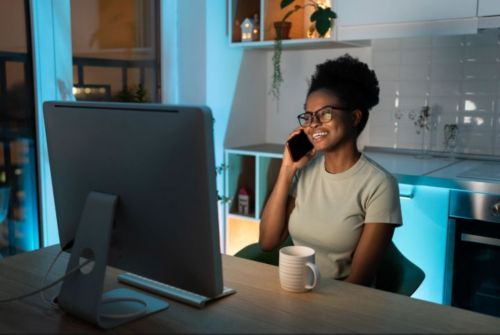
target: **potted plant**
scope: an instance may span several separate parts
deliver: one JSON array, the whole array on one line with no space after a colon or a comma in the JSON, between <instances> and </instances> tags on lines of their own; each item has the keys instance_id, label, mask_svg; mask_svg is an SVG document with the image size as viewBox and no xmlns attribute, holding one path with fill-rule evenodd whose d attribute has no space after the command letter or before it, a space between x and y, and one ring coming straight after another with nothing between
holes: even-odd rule
<instances>
[{"instance_id":1,"label":"potted plant","mask_svg":"<svg viewBox=\"0 0 500 335\"><path fill-rule=\"evenodd\" d=\"M324 37L331 27L332 25L332 20L337 17L336 13L329 7L324 7L314 0L309 0L302 5L295 4L292 9L286 12L282 19L279 21L273 23L276 31L276 37L274 43L274 53L272 58L273 66L273 78L270 92L275 99L279 99L280 91L280 87L283 80L280 63L282 48L282 39L289 39L289 33L292 23L287 20L291 15L298 11L307 7L313 7L314 10L310 17L310 20L313 24L320 37ZM279 8L284 9L293 4L295 0L281 0Z\"/></svg>"}]
</instances>

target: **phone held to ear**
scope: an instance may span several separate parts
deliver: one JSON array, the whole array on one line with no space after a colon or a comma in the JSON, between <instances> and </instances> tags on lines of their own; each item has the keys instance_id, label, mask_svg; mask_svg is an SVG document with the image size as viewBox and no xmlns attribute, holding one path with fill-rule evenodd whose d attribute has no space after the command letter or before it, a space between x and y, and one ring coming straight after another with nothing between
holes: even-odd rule
<instances>
[{"instance_id":1,"label":"phone held to ear","mask_svg":"<svg viewBox=\"0 0 500 335\"><path fill-rule=\"evenodd\" d=\"M309 140L309 139L302 129L301 132L288 140L287 143L288 149L294 162L298 161L311 150L313 149L313 144Z\"/></svg>"}]
</instances>

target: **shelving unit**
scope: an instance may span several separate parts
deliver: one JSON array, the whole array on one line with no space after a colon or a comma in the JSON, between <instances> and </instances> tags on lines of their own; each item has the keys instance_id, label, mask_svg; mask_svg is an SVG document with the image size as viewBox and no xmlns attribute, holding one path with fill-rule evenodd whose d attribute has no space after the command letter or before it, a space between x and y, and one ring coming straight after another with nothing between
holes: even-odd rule
<instances>
[{"instance_id":1,"label":"shelving unit","mask_svg":"<svg viewBox=\"0 0 500 335\"><path fill-rule=\"evenodd\" d=\"M225 196L229 197L230 201L226 206L226 242L225 249L227 254L233 254L245 246L258 241L258 231L260 218L267 199L269 196L275 184L281 164L282 154L285 147L281 144L262 144L233 148L225 149L225 159L227 167L225 176L226 182ZM243 188L249 196L249 214L240 213L238 209L238 194Z\"/></svg>"},{"instance_id":2,"label":"shelving unit","mask_svg":"<svg viewBox=\"0 0 500 335\"><path fill-rule=\"evenodd\" d=\"M297 2L282 10L280 7L280 0L229 0L229 10L228 22L230 46L235 47L272 49L276 37L276 33L273 25L275 21L280 21L283 17L295 4L300 5L304 5L309 0L295 0ZM284 48L304 49L325 48L339 48L363 46L367 45L368 41L358 41L355 43L338 41L335 26L327 34L325 38L318 38L317 33L309 34L309 29L311 25L309 18L313 10L313 7L307 7L303 10L300 10L291 15L287 20L291 22L290 39L282 41ZM247 18L254 20L257 16L258 22L256 25L258 32L254 41L241 42L241 23ZM334 0L322 0L329 6L334 5Z\"/></svg>"}]
</instances>

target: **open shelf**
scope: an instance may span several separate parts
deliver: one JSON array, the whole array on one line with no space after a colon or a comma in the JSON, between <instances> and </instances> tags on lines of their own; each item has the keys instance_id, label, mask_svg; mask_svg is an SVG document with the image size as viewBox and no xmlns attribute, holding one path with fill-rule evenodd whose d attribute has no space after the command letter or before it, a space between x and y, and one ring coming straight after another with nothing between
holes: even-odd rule
<instances>
[{"instance_id":1,"label":"open shelf","mask_svg":"<svg viewBox=\"0 0 500 335\"><path fill-rule=\"evenodd\" d=\"M280 7L280 0L229 0L229 7L228 26L230 31L229 38L231 47L246 48L272 49L276 38L276 32L274 26L274 22L281 21L285 14L292 9L294 5L302 5L307 4L309 0L297 0L288 7L282 10ZM333 28L321 39L316 32L310 30L312 24L310 20L310 16L313 11L312 7L308 6L292 14L287 20L292 23L289 36L291 38L282 40L283 48L290 49L309 49L332 48L362 47L370 45L370 41L338 42L337 39L334 19L333 24ZM253 35L253 41L242 41L242 32L241 25L246 18L253 20L257 19L255 26L257 33ZM331 7L335 0L322 0L327 5Z\"/></svg>"},{"instance_id":2,"label":"open shelf","mask_svg":"<svg viewBox=\"0 0 500 335\"><path fill-rule=\"evenodd\" d=\"M302 5L307 4L308 0L297 0L291 5L284 9L279 8L281 0L230 0L229 16L230 38L230 44L249 47L263 47L272 45L276 37L276 32L274 26L274 22L280 22L285 15L289 11L296 5ZM308 6L290 15L287 21L292 23L289 35L289 39L283 40L284 45L291 44L291 41L299 41L300 44L304 43L324 41L332 41L331 29L324 38L318 38L316 31L310 29L312 24L309 18L314 8ZM251 19L255 33L252 41L242 41L242 29L241 25L245 19ZM322 0L327 3L332 1L326 0Z\"/></svg>"},{"instance_id":3,"label":"open shelf","mask_svg":"<svg viewBox=\"0 0 500 335\"><path fill-rule=\"evenodd\" d=\"M226 196L231 199L229 206L229 213L244 216L251 218L255 218L255 174L256 164L255 166L256 157L252 155L247 155L233 154L229 153L227 156L227 163L228 167L227 176L227 187L228 185ZM248 210L241 210L238 194L244 190L248 197Z\"/></svg>"},{"instance_id":4,"label":"open shelf","mask_svg":"<svg viewBox=\"0 0 500 335\"><path fill-rule=\"evenodd\" d=\"M258 241L258 233L260 218L265 204L271 193L276 182L281 164L282 154L285 147L281 144L273 144L266 143L242 147L226 149L226 160L227 168L225 177L226 179L226 196L231 199L231 203L226 206L226 253L233 254L245 246ZM250 210L248 214L241 213L238 209L238 192L242 187L246 189L250 197Z\"/></svg>"}]
</instances>

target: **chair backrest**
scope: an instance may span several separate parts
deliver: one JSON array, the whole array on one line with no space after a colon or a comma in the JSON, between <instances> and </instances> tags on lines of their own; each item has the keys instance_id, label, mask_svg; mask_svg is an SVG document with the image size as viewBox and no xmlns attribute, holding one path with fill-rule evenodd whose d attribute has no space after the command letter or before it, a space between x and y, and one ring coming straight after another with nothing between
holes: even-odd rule
<instances>
[{"instance_id":1,"label":"chair backrest","mask_svg":"<svg viewBox=\"0 0 500 335\"><path fill-rule=\"evenodd\" d=\"M238 257L252 260L272 265L279 266L279 250L283 247L293 245L292 239L289 237L272 251L267 252L262 250L258 243L251 244L238 251L234 256Z\"/></svg>"},{"instance_id":2,"label":"chair backrest","mask_svg":"<svg viewBox=\"0 0 500 335\"><path fill-rule=\"evenodd\" d=\"M386 250L386 254L380 266L376 276L375 284L375 288L383 290L410 296L416 291L424 279L426 274L417 266L405 257L396 247L392 241Z\"/></svg>"}]
</instances>

